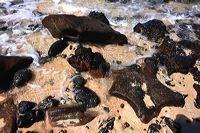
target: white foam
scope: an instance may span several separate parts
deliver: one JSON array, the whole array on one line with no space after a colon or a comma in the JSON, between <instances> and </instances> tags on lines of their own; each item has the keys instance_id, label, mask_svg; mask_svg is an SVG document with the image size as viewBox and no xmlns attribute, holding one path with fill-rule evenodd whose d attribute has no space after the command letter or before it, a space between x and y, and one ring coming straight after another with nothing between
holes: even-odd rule
<instances>
[{"instance_id":1,"label":"white foam","mask_svg":"<svg viewBox=\"0 0 200 133\"><path fill-rule=\"evenodd\" d=\"M33 84L29 83L27 85L32 88L35 89L41 89L43 88L39 85L37 84Z\"/></svg>"},{"instance_id":2,"label":"white foam","mask_svg":"<svg viewBox=\"0 0 200 133\"><path fill-rule=\"evenodd\" d=\"M66 13L73 13L77 12L86 13L89 9L84 7L74 6L69 4L63 3L60 4L60 5L63 9L65 12Z\"/></svg>"},{"instance_id":3,"label":"white foam","mask_svg":"<svg viewBox=\"0 0 200 133\"><path fill-rule=\"evenodd\" d=\"M7 42L9 39L9 35L6 33L4 33L0 35L0 43L3 43ZM0 44L0 45L1 45L2 44Z\"/></svg>"}]
</instances>

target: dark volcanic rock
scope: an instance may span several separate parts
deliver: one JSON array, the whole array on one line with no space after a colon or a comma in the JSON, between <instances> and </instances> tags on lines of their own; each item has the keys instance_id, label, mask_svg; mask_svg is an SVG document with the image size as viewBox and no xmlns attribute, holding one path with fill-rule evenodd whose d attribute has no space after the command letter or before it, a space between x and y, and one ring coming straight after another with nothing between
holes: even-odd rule
<instances>
[{"instance_id":1,"label":"dark volcanic rock","mask_svg":"<svg viewBox=\"0 0 200 133\"><path fill-rule=\"evenodd\" d=\"M8 90L10 86L12 84L14 73L21 69L23 69L29 67L29 65L33 62L33 58L29 57L10 56L4 56L0 55L0 90L1 88L0 92Z\"/></svg>"},{"instance_id":2,"label":"dark volcanic rock","mask_svg":"<svg viewBox=\"0 0 200 133\"><path fill-rule=\"evenodd\" d=\"M162 44L158 49L159 49L159 52L156 54L155 55L160 64L166 66L169 75L170 75L175 72L179 72L185 74L187 74L191 68L195 65L197 59L197 55L195 53L189 54L191 55L186 55L186 54L183 49L182 49L180 45L179 45L171 39L167 37L168 38L165 38Z\"/></svg>"},{"instance_id":3,"label":"dark volcanic rock","mask_svg":"<svg viewBox=\"0 0 200 133\"><path fill-rule=\"evenodd\" d=\"M0 31L4 31L7 30L8 26L7 26L5 21L0 20Z\"/></svg>"},{"instance_id":4,"label":"dark volcanic rock","mask_svg":"<svg viewBox=\"0 0 200 133\"><path fill-rule=\"evenodd\" d=\"M119 2L125 4L131 1L132 0L106 0L109 2Z\"/></svg>"},{"instance_id":5,"label":"dark volcanic rock","mask_svg":"<svg viewBox=\"0 0 200 133\"><path fill-rule=\"evenodd\" d=\"M12 85L19 87L23 86L24 85L29 81L32 79L32 74L31 70L27 69L21 69L19 70L14 74L13 81Z\"/></svg>"},{"instance_id":6,"label":"dark volcanic rock","mask_svg":"<svg viewBox=\"0 0 200 133\"><path fill-rule=\"evenodd\" d=\"M178 42L177 41L177 45L184 48L189 49L191 50L193 54L195 54L199 59L200 57L200 52L199 54L200 48L200 41L192 41L186 40L182 40Z\"/></svg>"},{"instance_id":7,"label":"dark volcanic rock","mask_svg":"<svg viewBox=\"0 0 200 133\"><path fill-rule=\"evenodd\" d=\"M196 84L193 85L193 86L197 93L196 100L195 98L195 103L194 103L196 108L200 109L200 85Z\"/></svg>"},{"instance_id":8,"label":"dark volcanic rock","mask_svg":"<svg viewBox=\"0 0 200 133\"><path fill-rule=\"evenodd\" d=\"M6 99L5 100L0 102L0 119L4 118L3 119L5 124L5 126L1 127L0 130L1 133L15 133L17 129L16 122L16 106L15 106L12 98L11 97Z\"/></svg>"},{"instance_id":9,"label":"dark volcanic rock","mask_svg":"<svg viewBox=\"0 0 200 133\"><path fill-rule=\"evenodd\" d=\"M89 89L90 88L82 87L75 87L73 91L75 94L75 98L76 102L86 108L90 108L95 107L100 103L100 99L95 92Z\"/></svg>"},{"instance_id":10,"label":"dark volcanic rock","mask_svg":"<svg viewBox=\"0 0 200 133\"><path fill-rule=\"evenodd\" d=\"M45 99L38 103L37 108L37 109L41 110L45 110L44 111L52 107L59 105L60 101L51 96L46 97Z\"/></svg>"},{"instance_id":11,"label":"dark volcanic rock","mask_svg":"<svg viewBox=\"0 0 200 133\"><path fill-rule=\"evenodd\" d=\"M79 46L81 47L78 47L75 51L75 55L72 55L68 60L69 64L73 67L78 71L80 72L87 71L95 70L95 71L97 70L104 76L106 72L108 72L110 67L109 63L106 62L106 61L101 54L97 52L93 53L91 49L92 48L86 48Z\"/></svg>"},{"instance_id":12,"label":"dark volcanic rock","mask_svg":"<svg viewBox=\"0 0 200 133\"><path fill-rule=\"evenodd\" d=\"M81 87L85 85L86 81L84 78L79 75L78 75L73 78L73 82L75 87Z\"/></svg>"},{"instance_id":13,"label":"dark volcanic rock","mask_svg":"<svg viewBox=\"0 0 200 133\"><path fill-rule=\"evenodd\" d=\"M101 12L91 11L88 16L92 18L96 19L108 25L109 25L109 22L105 15Z\"/></svg>"},{"instance_id":14,"label":"dark volcanic rock","mask_svg":"<svg viewBox=\"0 0 200 133\"><path fill-rule=\"evenodd\" d=\"M200 82L200 72L197 67L195 67L191 69L191 72L193 76L194 81L196 81Z\"/></svg>"},{"instance_id":15,"label":"dark volcanic rock","mask_svg":"<svg viewBox=\"0 0 200 133\"><path fill-rule=\"evenodd\" d=\"M114 128L114 125L115 117L110 117L106 120L103 120L99 127L100 129L98 133L110 133L108 132Z\"/></svg>"},{"instance_id":16,"label":"dark volcanic rock","mask_svg":"<svg viewBox=\"0 0 200 133\"><path fill-rule=\"evenodd\" d=\"M18 106L18 113L21 114L25 114L31 111L36 105L37 104L32 102L26 101L21 101Z\"/></svg>"},{"instance_id":17,"label":"dark volcanic rock","mask_svg":"<svg viewBox=\"0 0 200 133\"><path fill-rule=\"evenodd\" d=\"M165 106L174 106L183 107L184 103L184 98L186 97L177 92L172 91L171 89L165 86L158 80L156 76L158 69L156 60L152 58L148 58L145 60L145 64L143 68L143 69L137 65L133 65L128 67L121 70L115 71L113 72L114 82L110 90L109 91L110 94L120 98L127 101L129 103L136 113L136 114L141 121L145 123L149 122L152 118L158 115L161 109ZM148 108L147 107L143 99L144 99L145 91L144 93L141 87L145 83L147 87L147 93L150 97L155 106ZM134 83L134 86L131 84Z\"/></svg>"},{"instance_id":18,"label":"dark volcanic rock","mask_svg":"<svg viewBox=\"0 0 200 133\"><path fill-rule=\"evenodd\" d=\"M89 42L103 44L114 44L112 43L119 44L124 44L128 43L127 41L127 37L124 35L118 32L113 30L112 28L100 21L89 17L83 16L78 17L73 15L63 15L59 14L61 15L50 15L46 17L42 20L42 24L50 31L53 37L58 38L66 38L66 40L72 41L85 42Z\"/></svg>"},{"instance_id":19,"label":"dark volcanic rock","mask_svg":"<svg viewBox=\"0 0 200 133\"><path fill-rule=\"evenodd\" d=\"M181 128L182 128L180 124L174 121L170 118L168 117L164 117L164 120L166 124L171 130L173 133L181 133Z\"/></svg>"},{"instance_id":20,"label":"dark volcanic rock","mask_svg":"<svg viewBox=\"0 0 200 133\"><path fill-rule=\"evenodd\" d=\"M161 127L161 125L155 123L151 123L153 124L149 125L147 132L148 133L160 133Z\"/></svg>"},{"instance_id":21,"label":"dark volcanic rock","mask_svg":"<svg viewBox=\"0 0 200 133\"><path fill-rule=\"evenodd\" d=\"M74 126L78 126L83 125L89 122L95 118L96 116L91 113L91 112L87 114L85 108L81 107L83 106L75 105L60 105L62 106L57 106L49 109L47 113L49 119L48 119L50 124L54 127L61 127ZM65 121L67 122L64 122Z\"/></svg>"},{"instance_id":22,"label":"dark volcanic rock","mask_svg":"<svg viewBox=\"0 0 200 133\"><path fill-rule=\"evenodd\" d=\"M168 33L166 29L166 28L165 24L161 21L156 19L152 19L154 20L151 20L147 22L142 24L143 23L138 23L134 28L134 32L140 33L145 36L147 36L148 39L157 42L161 39L164 38L166 33Z\"/></svg>"},{"instance_id":23,"label":"dark volcanic rock","mask_svg":"<svg viewBox=\"0 0 200 133\"><path fill-rule=\"evenodd\" d=\"M19 115L17 119L17 126L20 128L27 128L31 126L36 122L38 122L44 120L45 118L44 119L45 115L44 112L40 110L32 110L27 113L23 115Z\"/></svg>"},{"instance_id":24,"label":"dark volcanic rock","mask_svg":"<svg viewBox=\"0 0 200 133\"><path fill-rule=\"evenodd\" d=\"M172 1L183 3L187 3L187 4L195 2L199 2L199 0L169 0Z\"/></svg>"},{"instance_id":25,"label":"dark volcanic rock","mask_svg":"<svg viewBox=\"0 0 200 133\"><path fill-rule=\"evenodd\" d=\"M49 49L48 54L49 57L54 57L62 52L68 45L67 41L64 39L63 40L59 40L53 43Z\"/></svg>"}]
</instances>

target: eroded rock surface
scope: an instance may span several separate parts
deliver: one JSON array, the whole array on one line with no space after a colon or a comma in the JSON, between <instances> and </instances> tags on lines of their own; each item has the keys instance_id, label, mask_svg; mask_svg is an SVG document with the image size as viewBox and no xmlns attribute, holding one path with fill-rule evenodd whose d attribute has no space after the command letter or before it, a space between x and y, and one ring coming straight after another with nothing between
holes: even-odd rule
<instances>
[{"instance_id":1,"label":"eroded rock surface","mask_svg":"<svg viewBox=\"0 0 200 133\"><path fill-rule=\"evenodd\" d=\"M85 112L86 110L82 106L76 105L61 105L49 109L47 113L48 113L48 119L50 123L53 127L59 127L76 126L83 125L89 122L95 118L95 115L93 113L89 113Z\"/></svg>"},{"instance_id":2,"label":"eroded rock surface","mask_svg":"<svg viewBox=\"0 0 200 133\"><path fill-rule=\"evenodd\" d=\"M145 123L147 123L153 118L158 115L161 109L165 106L176 106L183 107L185 102L184 101L184 96L181 94L177 92L172 91L172 90L161 83L156 77L157 69L157 65L154 61L154 60L150 58L151 59L146 59L146 63L143 69L141 67L137 65L133 65L131 66L118 71L114 72L114 82L110 90L109 89L110 94L125 100L129 103L134 110L136 114L141 121ZM143 99L144 99L145 92L141 89L143 84L146 84L147 88L147 92L146 93L150 96L152 101L155 105L151 107L147 107Z\"/></svg>"}]
</instances>

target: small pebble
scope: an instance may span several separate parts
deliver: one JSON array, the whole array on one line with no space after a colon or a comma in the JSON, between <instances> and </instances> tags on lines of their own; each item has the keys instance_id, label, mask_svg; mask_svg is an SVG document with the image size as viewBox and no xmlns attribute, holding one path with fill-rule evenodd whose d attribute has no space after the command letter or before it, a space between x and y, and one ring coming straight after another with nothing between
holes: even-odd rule
<instances>
[{"instance_id":1,"label":"small pebble","mask_svg":"<svg viewBox=\"0 0 200 133\"><path fill-rule=\"evenodd\" d=\"M109 107L103 107L104 111L108 113L110 112L110 111Z\"/></svg>"},{"instance_id":2,"label":"small pebble","mask_svg":"<svg viewBox=\"0 0 200 133\"><path fill-rule=\"evenodd\" d=\"M87 129L89 129L89 126L86 126Z\"/></svg>"},{"instance_id":3,"label":"small pebble","mask_svg":"<svg viewBox=\"0 0 200 133\"><path fill-rule=\"evenodd\" d=\"M122 128L123 126L123 129L127 128L131 125L127 122L123 123Z\"/></svg>"},{"instance_id":4,"label":"small pebble","mask_svg":"<svg viewBox=\"0 0 200 133\"><path fill-rule=\"evenodd\" d=\"M122 108L124 108L124 104L123 103L119 106Z\"/></svg>"}]
</instances>

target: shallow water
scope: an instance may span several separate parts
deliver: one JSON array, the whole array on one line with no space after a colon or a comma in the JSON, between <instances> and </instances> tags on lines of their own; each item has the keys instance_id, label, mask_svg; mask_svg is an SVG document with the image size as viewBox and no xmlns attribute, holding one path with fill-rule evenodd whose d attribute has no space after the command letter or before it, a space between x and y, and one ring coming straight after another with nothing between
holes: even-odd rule
<instances>
[{"instance_id":1,"label":"shallow water","mask_svg":"<svg viewBox=\"0 0 200 133\"><path fill-rule=\"evenodd\" d=\"M178 21L186 21L198 23L200 19L194 15L200 13L200 5L199 3L188 5L177 3L164 4L161 2L149 2L138 0L133 0L127 4L117 3L109 3L102 0L53 0L54 3L51 9L55 10L54 12L69 14L79 12L83 15L87 15L91 10L102 11L106 15L114 29L126 34L129 35L133 33L133 28L138 22L142 23L155 18L164 21L168 25L172 25L178 31L182 31L186 32L185 34L183 33L178 37L174 36L172 37L178 40L181 37L188 39L197 39L194 34L191 25L181 28L177 22ZM23 55L32 56L34 59L34 64L38 66L38 53L31 46L27 41L25 37L35 32L43 32L44 34L48 31L41 26L41 20L47 15L36 11L39 3L45 2L45 0L24 0L24 2L18 3L13 4L12 0L0 0L0 27L6 26L7 30L3 31L0 31L0 53L4 55ZM186 37L187 33L189 33L194 37Z\"/></svg>"}]
</instances>

